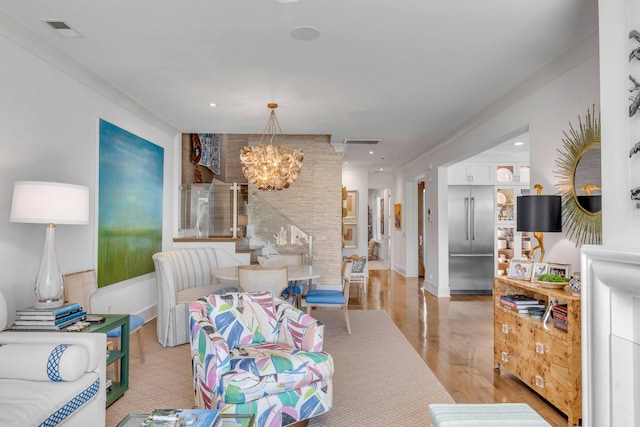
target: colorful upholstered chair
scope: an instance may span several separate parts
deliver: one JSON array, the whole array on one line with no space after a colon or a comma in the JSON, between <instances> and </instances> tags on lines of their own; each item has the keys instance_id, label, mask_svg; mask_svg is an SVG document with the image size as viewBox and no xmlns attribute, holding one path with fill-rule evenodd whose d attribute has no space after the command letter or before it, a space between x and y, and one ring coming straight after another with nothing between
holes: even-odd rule
<instances>
[{"instance_id":1,"label":"colorful upholstered chair","mask_svg":"<svg viewBox=\"0 0 640 427\"><path fill-rule=\"evenodd\" d=\"M334 368L332 356L323 351L324 325L281 299L272 297L270 292L233 292L222 295L214 295L192 302L190 306L190 335L196 406L201 409L216 409L223 413L252 413L256 415L256 427L282 426L314 417L328 411L332 406L332 379Z\"/></svg>"}]
</instances>

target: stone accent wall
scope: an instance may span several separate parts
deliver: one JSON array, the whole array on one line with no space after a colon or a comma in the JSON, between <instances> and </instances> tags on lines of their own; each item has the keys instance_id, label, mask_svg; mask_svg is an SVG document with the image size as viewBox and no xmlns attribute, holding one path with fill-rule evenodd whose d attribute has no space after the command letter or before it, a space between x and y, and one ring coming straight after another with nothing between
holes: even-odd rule
<instances>
[{"instance_id":1,"label":"stone accent wall","mask_svg":"<svg viewBox=\"0 0 640 427\"><path fill-rule=\"evenodd\" d=\"M292 149L301 149L305 155L301 173L296 181L287 189L277 192L266 192L259 190L253 185L248 186L250 193L256 191L265 199L301 228L313 237L313 264L327 268L330 272L327 276L317 280L321 284L340 284L342 247L341 213L342 205L341 193L342 179L342 153L336 153L331 145L329 135L285 135L278 138L278 145L286 144ZM223 134L221 140L221 175L214 178L229 184L234 182L243 183L247 182L242 172L239 158L240 150L247 145L258 145L262 135L236 134ZM187 134L183 134L182 184L192 182L193 166L190 162L190 141ZM213 177L205 168L200 168L203 173L204 182L210 182Z\"/></svg>"},{"instance_id":2,"label":"stone accent wall","mask_svg":"<svg viewBox=\"0 0 640 427\"><path fill-rule=\"evenodd\" d=\"M302 170L297 180L287 189L281 191L267 192L259 190L253 185L249 185L249 192L258 191L260 195L313 237L313 264L330 269L328 276L318 279L318 283L333 284L340 284L342 240L341 232L342 184L342 153L336 153L330 143L330 135L285 135L277 141L279 145L286 144L292 149L301 149L305 155ZM260 141L260 135L248 135L249 145L257 145Z\"/></svg>"}]
</instances>

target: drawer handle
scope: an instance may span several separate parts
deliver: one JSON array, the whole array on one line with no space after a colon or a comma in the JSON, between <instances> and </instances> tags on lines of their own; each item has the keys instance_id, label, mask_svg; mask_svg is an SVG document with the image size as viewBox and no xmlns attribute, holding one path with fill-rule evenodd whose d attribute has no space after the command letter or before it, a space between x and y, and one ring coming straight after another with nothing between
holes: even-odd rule
<instances>
[{"instance_id":1,"label":"drawer handle","mask_svg":"<svg viewBox=\"0 0 640 427\"><path fill-rule=\"evenodd\" d=\"M536 353L541 354L541 355L545 354L545 347L543 343L536 343Z\"/></svg>"},{"instance_id":2,"label":"drawer handle","mask_svg":"<svg viewBox=\"0 0 640 427\"><path fill-rule=\"evenodd\" d=\"M509 362L509 354L506 352L502 352L501 354L501 358L503 362Z\"/></svg>"},{"instance_id":3,"label":"drawer handle","mask_svg":"<svg viewBox=\"0 0 640 427\"><path fill-rule=\"evenodd\" d=\"M536 385L537 386L541 388L544 388L544 385L545 381L543 377L536 375L535 379Z\"/></svg>"},{"instance_id":4,"label":"drawer handle","mask_svg":"<svg viewBox=\"0 0 640 427\"><path fill-rule=\"evenodd\" d=\"M506 334L510 333L509 332L509 325L507 324L502 324L502 332Z\"/></svg>"}]
</instances>

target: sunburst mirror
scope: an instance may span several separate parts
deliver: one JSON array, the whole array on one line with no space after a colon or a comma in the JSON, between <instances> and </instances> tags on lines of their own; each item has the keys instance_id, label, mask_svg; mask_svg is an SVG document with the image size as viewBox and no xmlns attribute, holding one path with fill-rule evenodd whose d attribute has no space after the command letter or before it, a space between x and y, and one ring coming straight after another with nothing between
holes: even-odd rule
<instances>
[{"instance_id":1,"label":"sunburst mirror","mask_svg":"<svg viewBox=\"0 0 640 427\"><path fill-rule=\"evenodd\" d=\"M601 140L601 134L600 115L596 117L595 108L588 111L584 121L579 117L579 128L575 129L570 122L570 133L564 132L564 146L558 150L560 157L555 161L558 169L555 173L560 180L556 187L560 191L562 198L563 229L569 239L575 241L577 247L582 244L601 244L602 225L601 206L601 158L600 154Z\"/></svg>"}]
</instances>

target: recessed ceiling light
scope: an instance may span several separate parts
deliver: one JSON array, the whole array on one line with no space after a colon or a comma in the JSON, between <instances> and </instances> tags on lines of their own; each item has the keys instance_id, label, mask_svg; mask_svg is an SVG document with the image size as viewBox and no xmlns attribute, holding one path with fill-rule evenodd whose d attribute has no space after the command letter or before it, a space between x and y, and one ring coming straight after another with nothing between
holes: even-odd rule
<instances>
[{"instance_id":1,"label":"recessed ceiling light","mask_svg":"<svg viewBox=\"0 0 640 427\"><path fill-rule=\"evenodd\" d=\"M300 0L274 0L275 2L285 4L294 3Z\"/></svg>"},{"instance_id":2,"label":"recessed ceiling light","mask_svg":"<svg viewBox=\"0 0 640 427\"><path fill-rule=\"evenodd\" d=\"M209 105L212 107L217 107L217 104L213 102L212 101Z\"/></svg>"},{"instance_id":3,"label":"recessed ceiling light","mask_svg":"<svg viewBox=\"0 0 640 427\"><path fill-rule=\"evenodd\" d=\"M373 154L373 151L369 151L369 154Z\"/></svg>"},{"instance_id":4,"label":"recessed ceiling light","mask_svg":"<svg viewBox=\"0 0 640 427\"><path fill-rule=\"evenodd\" d=\"M310 41L315 39L320 36L320 31L313 27L307 26L301 26L293 29L290 33L291 37L297 40L306 41Z\"/></svg>"},{"instance_id":5,"label":"recessed ceiling light","mask_svg":"<svg viewBox=\"0 0 640 427\"><path fill-rule=\"evenodd\" d=\"M383 171L383 168L378 169L381 171Z\"/></svg>"},{"instance_id":6,"label":"recessed ceiling light","mask_svg":"<svg viewBox=\"0 0 640 427\"><path fill-rule=\"evenodd\" d=\"M515 141L513 145L516 146L520 146L524 145L524 142L520 141L517 141L516 143Z\"/></svg>"}]
</instances>

